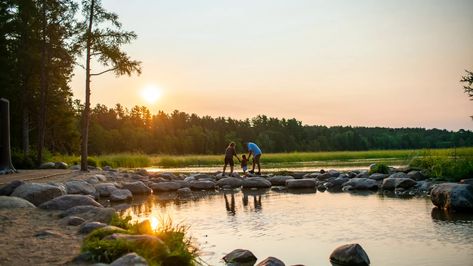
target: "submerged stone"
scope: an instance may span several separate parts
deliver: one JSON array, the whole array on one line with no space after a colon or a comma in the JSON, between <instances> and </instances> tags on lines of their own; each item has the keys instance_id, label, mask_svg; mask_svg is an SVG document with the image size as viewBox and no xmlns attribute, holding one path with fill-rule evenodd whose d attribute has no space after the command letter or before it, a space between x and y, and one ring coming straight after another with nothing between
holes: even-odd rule
<instances>
[{"instance_id":1,"label":"submerged stone","mask_svg":"<svg viewBox=\"0 0 473 266\"><path fill-rule=\"evenodd\" d=\"M359 244L355 243L356 244L348 244L337 247L330 255L330 261L339 265L354 266L367 266L370 264L370 260L367 254L364 250Z\"/></svg>"}]
</instances>

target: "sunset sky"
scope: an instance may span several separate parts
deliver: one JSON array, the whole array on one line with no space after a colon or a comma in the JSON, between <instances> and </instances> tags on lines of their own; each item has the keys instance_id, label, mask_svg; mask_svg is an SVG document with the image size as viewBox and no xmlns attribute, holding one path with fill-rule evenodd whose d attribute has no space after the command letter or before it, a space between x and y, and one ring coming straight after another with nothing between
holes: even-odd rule
<instances>
[{"instance_id":1,"label":"sunset sky","mask_svg":"<svg viewBox=\"0 0 473 266\"><path fill-rule=\"evenodd\" d=\"M128 106L145 105L155 114L159 109L168 112L176 110L203 115L248 118L261 114L277 117L296 118L305 124L330 126L337 125L444 128L454 130L462 128L473 129L473 102L468 99L459 81L465 69L473 70L473 0L393 0L389 1L367 0L322 1L310 0L243 0L237 1L215 0L184 1L128 0L102 0L105 8L118 14L125 29L135 31L139 38L124 48L133 59L142 61L143 73L139 76L116 78L112 73L92 79L92 104L101 103L111 107L118 103ZM77 68L71 85L76 98L84 99L84 69ZM154 104L144 100L142 89L152 86L161 87L161 94Z\"/></svg>"}]
</instances>

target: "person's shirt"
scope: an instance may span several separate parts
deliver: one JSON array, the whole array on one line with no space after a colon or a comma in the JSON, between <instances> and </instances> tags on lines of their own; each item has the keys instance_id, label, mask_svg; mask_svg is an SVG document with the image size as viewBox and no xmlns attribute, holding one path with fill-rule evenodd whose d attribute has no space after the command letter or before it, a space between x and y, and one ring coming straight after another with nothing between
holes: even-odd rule
<instances>
[{"instance_id":1,"label":"person's shirt","mask_svg":"<svg viewBox=\"0 0 473 266\"><path fill-rule=\"evenodd\" d=\"M248 145L248 150L252 152L253 156L255 156L261 154L262 154L261 150L255 143L249 142Z\"/></svg>"},{"instance_id":2,"label":"person's shirt","mask_svg":"<svg viewBox=\"0 0 473 266\"><path fill-rule=\"evenodd\" d=\"M234 147L229 147L231 146L227 147L225 153L225 157L232 158L235 154L236 156L236 152Z\"/></svg>"},{"instance_id":3,"label":"person's shirt","mask_svg":"<svg viewBox=\"0 0 473 266\"><path fill-rule=\"evenodd\" d=\"M244 160L242 157L241 162L241 167L247 166L248 159L245 158Z\"/></svg>"}]
</instances>

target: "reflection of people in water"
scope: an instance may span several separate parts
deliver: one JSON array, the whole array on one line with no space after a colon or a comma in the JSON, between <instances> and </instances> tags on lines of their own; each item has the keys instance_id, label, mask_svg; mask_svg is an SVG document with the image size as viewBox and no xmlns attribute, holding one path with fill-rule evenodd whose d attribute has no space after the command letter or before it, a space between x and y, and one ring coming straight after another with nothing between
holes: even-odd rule
<instances>
[{"instance_id":1,"label":"reflection of people in water","mask_svg":"<svg viewBox=\"0 0 473 266\"><path fill-rule=\"evenodd\" d=\"M242 198L243 204L244 206L248 206L248 195L254 196L253 197L254 207L256 211L258 211L262 209L262 205L261 196L264 192L263 193L259 192L255 192L251 193L243 191L243 200Z\"/></svg>"},{"instance_id":2,"label":"reflection of people in water","mask_svg":"<svg viewBox=\"0 0 473 266\"><path fill-rule=\"evenodd\" d=\"M227 198L227 194L225 193L224 192L225 203L227 212L232 213L230 214L234 215L236 214L235 207L235 202L234 193L230 193L231 195L231 197L230 204Z\"/></svg>"}]
</instances>

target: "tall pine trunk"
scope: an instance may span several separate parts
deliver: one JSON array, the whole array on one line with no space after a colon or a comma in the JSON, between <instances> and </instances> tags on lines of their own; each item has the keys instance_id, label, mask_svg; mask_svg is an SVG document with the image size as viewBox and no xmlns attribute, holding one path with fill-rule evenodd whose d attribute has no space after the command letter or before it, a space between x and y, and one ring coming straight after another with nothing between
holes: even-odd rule
<instances>
[{"instance_id":1,"label":"tall pine trunk","mask_svg":"<svg viewBox=\"0 0 473 266\"><path fill-rule=\"evenodd\" d=\"M38 122L38 132L37 155L37 163L41 164L43 160L43 152L44 144L45 128L46 106L47 79L46 75L47 53L46 26L47 28L46 13L46 4L44 0L42 2L42 39L41 62L40 89L40 106Z\"/></svg>"},{"instance_id":2,"label":"tall pine trunk","mask_svg":"<svg viewBox=\"0 0 473 266\"><path fill-rule=\"evenodd\" d=\"M87 163L88 151L88 132L90 120L90 85L91 69L90 64L91 59L91 55L92 35L91 37L94 12L94 5L96 1L92 0L90 7L89 21L87 33L86 62L86 82L85 105L82 118L82 131L81 154L81 171L88 171Z\"/></svg>"}]
</instances>

